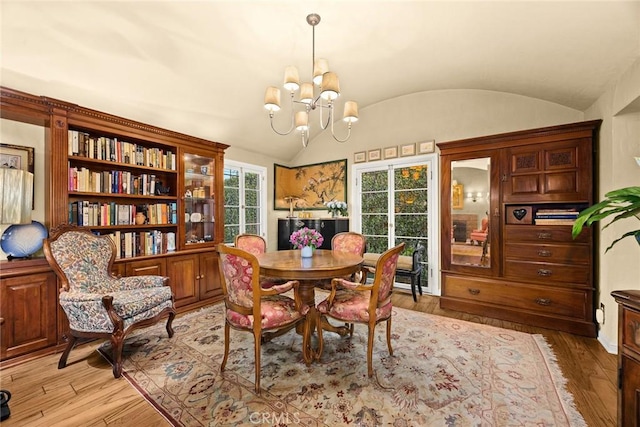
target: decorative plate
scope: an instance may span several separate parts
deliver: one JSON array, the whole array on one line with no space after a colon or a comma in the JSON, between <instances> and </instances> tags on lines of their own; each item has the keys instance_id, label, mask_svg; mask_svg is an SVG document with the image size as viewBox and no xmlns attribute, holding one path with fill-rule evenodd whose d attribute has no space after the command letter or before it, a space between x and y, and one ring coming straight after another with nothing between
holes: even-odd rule
<instances>
[{"instance_id":1,"label":"decorative plate","mask_svg":"<svg viewBox=\"0 0 640 427\"><path fill-rule=\"evenodd\" d=\"M18 258L30 256L42 248L44 239L49 235L44 225L36 221L32 221L31 224L15 224L10 226L5 230L0 239L0 246L7 255Z\"/></svg>"},{"instance_id":2,"label":"decorative plate","mask_svg":"<svg viewBox=\"0 0 640 427\"><path fill-rule=\"evenodd\" d=\"M191 222L198 223L196 222L201 222L202 218L202 217L201 213L196 212L191 214Z\"/></svg>"}]
</instances>

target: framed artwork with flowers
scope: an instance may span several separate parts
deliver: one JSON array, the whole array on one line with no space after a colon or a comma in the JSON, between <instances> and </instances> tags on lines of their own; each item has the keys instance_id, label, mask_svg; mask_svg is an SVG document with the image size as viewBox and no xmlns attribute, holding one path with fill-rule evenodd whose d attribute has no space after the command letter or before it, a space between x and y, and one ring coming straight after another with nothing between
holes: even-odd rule
<instances>
[{"instance_id":1,"label":"framed artwork with flowers","mask_svg":"<svg viewBox=\"0 0 640 427\"><path fill-rule=\"evenodd\" d=\"M337 201L347 202L347 159L339 160L293 167L274 164L274 210L327 210L326 202Z\"/></svg>"}]
</instances>

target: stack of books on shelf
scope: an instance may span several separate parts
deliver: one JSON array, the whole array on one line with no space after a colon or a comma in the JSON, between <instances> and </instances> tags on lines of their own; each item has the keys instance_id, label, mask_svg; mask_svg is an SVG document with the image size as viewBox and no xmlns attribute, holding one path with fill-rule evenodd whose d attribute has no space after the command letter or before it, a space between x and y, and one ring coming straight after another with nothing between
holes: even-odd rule
<instances>
[{"instance_id":1,"label":"stack of books on shelf","mask_svg":"<svg viewBox=\"0 0 640 427\"><path fill-rule=\"evenodd\" d=\"M572 226L580 213L575 209L538 209L535 215L535 225L565 225Z\"/></svg>"}]
</instances>

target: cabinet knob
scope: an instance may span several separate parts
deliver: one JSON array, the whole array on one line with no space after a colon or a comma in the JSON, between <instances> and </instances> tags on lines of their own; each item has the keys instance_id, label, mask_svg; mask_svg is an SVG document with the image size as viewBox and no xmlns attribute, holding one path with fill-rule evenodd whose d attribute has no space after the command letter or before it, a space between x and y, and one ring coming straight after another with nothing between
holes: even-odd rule
<instances>
[{"instance_id":1,"label":"cabinet knob","mask_svg":"<svg viewBox=\"0 0 640 427\"><path fill-rule=\"evenodd\" d=\"M5 321L5 319L4 318L0 318L0 325L3 325Z\"/></svg>"},{"instance_id":2,"label":"cabinet knob","mask_svg":"<svg viewBox=\"0 0 640 427\"><path fill-rule=\"evenodd\" d=\"M470 288L469 287L468 292L473 295L478 295L480 292L480 290L475 288Z\"/></svg>"},{"instance_id":3,"label":"cabinet knob","mask_svg":"<svg viewBox=\"0 0 640 427\"><path fill-rule=\"evenodd\" d=\"M550 257L552 255L550 251L546 250L539 250L538 252L538 256L543 257Z\"/></svg>"},{"instance_id":4,"label":"cabinet knob","mask_svg":"<svg viewBox=\"0 0 640 427\"><path fill-rule=\"evenodd\" d=\"M552 234L549 232L541 232L537 234L538 239L543 240L547 240L552 238Z\"/></svg>"},{"instance_id":5,"label":"cabinet knob","mask_svg":"<svg viewBox=\"0 0 640 427\"><path fill-rule=\"evenodd\" d=\"M536 304L544 306L548 306L551 305L551 300L547 298L536 298L535 301Z\"/></svg>"},{"instance_id":6,"label":"cabinet knob","mask_svg":"<svg viewBox=\"0 0 640 427\"><path fill-rule=\"evenodd\" d=\"M196 277L196 280L199 280L200 278L200 277L198 274Z\"/></svg>"},{"instance_id":7,"label":"cabinet knob","mask_svg":"<svg viewBox=\"0 0 640 427\"><path fill-rule=\"evenodd\" d=\"M539 269L537 272L538 276L547 277L551 276L552 275L552 271L547 269Z\"/></svg>"}]
</instances>

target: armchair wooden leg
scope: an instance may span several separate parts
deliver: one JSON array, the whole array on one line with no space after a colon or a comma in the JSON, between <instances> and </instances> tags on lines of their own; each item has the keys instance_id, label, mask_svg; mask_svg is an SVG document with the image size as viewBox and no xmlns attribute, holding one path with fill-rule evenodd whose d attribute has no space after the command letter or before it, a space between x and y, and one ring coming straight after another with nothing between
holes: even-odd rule
<instances>
[{"instance_id":1,"label":"armchair wooden leg","mask_svg":"<svg viewBox=\"0 0 640 427\"><path fill-rule=\"evenodd\" d=\"M372 357L374 341L375 323L368 325L368 334L367 355L368 377L373 377L372 361Z\"/></svg>"},{"instance_id":2,"label":"armchair wooden leg","mask_svg":"<svg viewBox=\"0 0 640 427\"><path fill-rule=\"evenodd\" d=\"M122 353L124 342L124 337L120 334L114 334L111 339L112 349L113 352L112 356L114 360L113 363L113 372L114 378L120 378L122 371Z\"/></svg>"},{"instance_id":3,"label":"armchair wooden leg","mask_svg":"<svg viewBox=\"0 0 640 427\"><path fill-rule=\"evenodd\" d=\"M58 369L62 369L62 368L66 367L68 357L75 344L78 338L74 336L72 332L71 331L67 337L67 345L64 350L59 361L58 365Z\"/></svg>"},{"instance_id":4,"label":"armchair wooden leg","mask_svg":"<svg viewBox=\"0 0 640 427\"><path fill-rule=\"evenodd\" d=\"M227 362L229 351L230 325L225 321L224 334L224 354L222 362L221 361L220 371L223 372L225 368Z\"/></svg>"},{"instance_id":5,"label":"armchair wooden leg","mask_svg":"<svg viewBox=\"0 0 640 427\"><path fill-rule=\"evenodd\" d=\"M316 325L318 337L318 347L317 352L315 355L315 359L318 360L320 359L323 351L323 328L322 326L323 322L326 322L326 317L322 315L317 320Z\"/></svg>"},{"instance_id":6,"label":"armchair wooden leg","mask_svg":"<svg viewBox=\"0 0 640 427\"><path fill-rule=\"evenodd\" d=\"M261 334L254 334L255 360L255 392L260 395L260 378L261 372L260 366L261 344Z\"/></svg>"},{"instance_id":7,"label":"armchair wooden leg","mask_svg":"<svg viewBox=\"0 0 640 427\"><path fill-rule=\"evenodd\" d=\"M387 323L386 332L387 343L389 352L392 357L393 355L393 350L391 344L391 317L389 317L389 318L386 323Z\"/></svg>"},{"instance_id":8,"label":"armchair wooden leg","mask_svg":"<svg viewBox=\"0 0 640 427\"><path fill-rule=\"evenodd\" d=\"M169 338L172 338L174 334L174 331L172 327L172 323L175 317L175 311L173 311L169 313L168 319L166 324L166 328Z\"/></svg>"}]
</instances>

